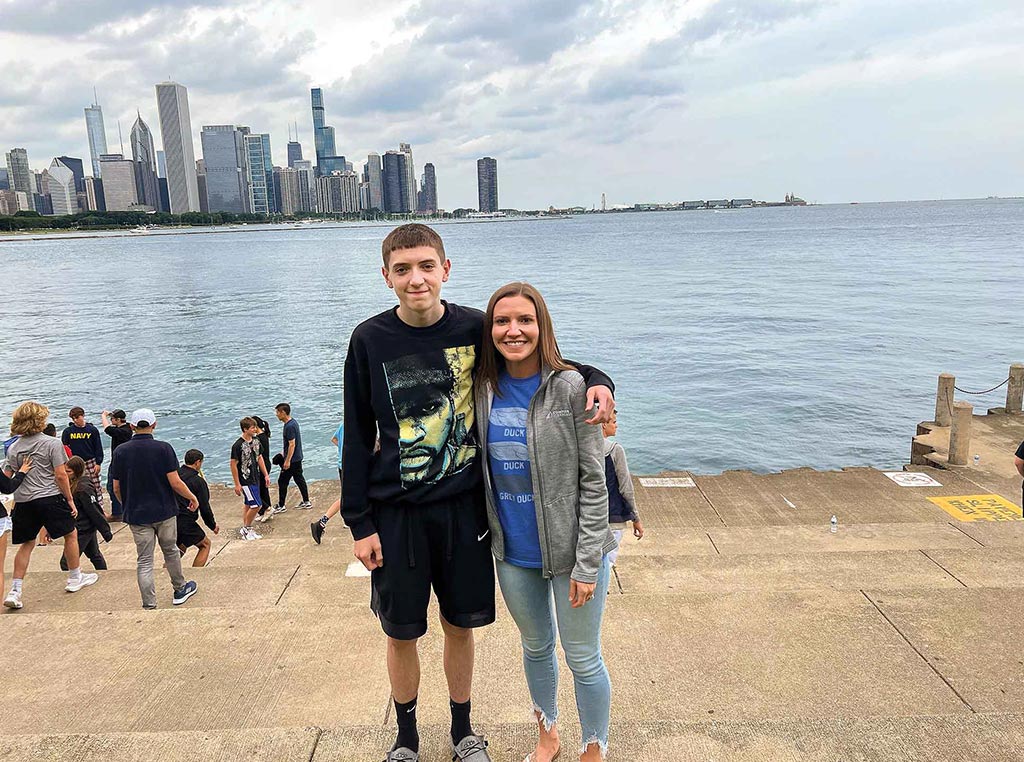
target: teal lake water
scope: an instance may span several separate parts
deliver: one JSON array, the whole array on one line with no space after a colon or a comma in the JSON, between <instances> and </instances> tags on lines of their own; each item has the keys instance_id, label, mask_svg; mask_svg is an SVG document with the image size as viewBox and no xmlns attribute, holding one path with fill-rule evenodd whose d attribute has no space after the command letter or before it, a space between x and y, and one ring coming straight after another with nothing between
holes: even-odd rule
<instances>
[{"instance_id":1,"label":"teal lake water","mask_svg":"<svg viewBox=\"0 0 1024 762\"><path fill-rule=\"evenodd\" d=\"M737 468L771 471L806 465L824 469L861 465L896 467L907 461L916 423L932 417L937 373L954 372L962 389L986 389L1005 379L1009 363L1024 361L1021 309L1024 284L1024 200L988 200L609 215L562 219L440 225L453 266L445 298L482 309L493 289L514 278L531 281L546 295L564 354L606 369L617 382L620 434L635 473L684 468L706 474ZM31 397L49 405L60 428L71 405L83 405L98 426L100 409L151 407L160 415L158 435L173 443L180 457L189 446L205 451L208 478L229 482L228 457L240 416L254 412L272 421L275 449L281 441L273 404L288 400L302 427L308 477L335 477L335 451L329 440L341 416L343 360L350 332L359 321L396 303L380 276L379 245L388 228L305 225L252 228L215 233L0 240L0 297L4 308L0 348L0 416L6 424L15 403ZM1003 405L1005 389L973 400L978 410Z\"/></svg>"}]
</instances>

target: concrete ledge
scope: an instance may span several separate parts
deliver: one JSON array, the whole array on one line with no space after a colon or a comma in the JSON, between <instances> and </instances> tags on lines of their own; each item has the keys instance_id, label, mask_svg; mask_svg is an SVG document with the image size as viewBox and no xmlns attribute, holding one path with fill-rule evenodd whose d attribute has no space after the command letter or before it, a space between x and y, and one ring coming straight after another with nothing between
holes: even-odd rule
<instances>
[{"instance_id":1,"label":"concrete ledge","mask_svg":"<svg viewBox=\"0 0 1024 762\"><path fill-rule=\"evenodd\" d=\"M0 759L21 762L27 760L81 762L192 762L196 760L230 762L241 759L268 762L309 762L322 732L317 728L268 728L256 730L231 730L183 732L55 735L0 736Z\"/></svg>"},{"instance_id":2,"label":"concrete ledge","mask_svg":"<svg viewBox=\"0 0 1024 762\"><path fill-rule=\"evenodd\" d=\"M849 552L778 555L745 555L706 557L661 558L620 556L616 569L623 593L725 593L737 591L792 591L808 589L855 590L877 588L953 588L962 586L956 579L919 551Z\"/></svg>"},{"instance_id":3,"label":"concrete ledge","mask_svg":"<svg viewBox=\"0 0 1024 762\"><path fill-rule=\"evenodd\" d=\"M966 549L978 547L978 543L948 523L897 524L848 524L841 522L836 533L830 533L828 519L817 525L762 527L722 527L708 532L718 551L724 555L775 554L850 551L884 551L938 548L961 548Z\"/></svg>"}]
</instances>

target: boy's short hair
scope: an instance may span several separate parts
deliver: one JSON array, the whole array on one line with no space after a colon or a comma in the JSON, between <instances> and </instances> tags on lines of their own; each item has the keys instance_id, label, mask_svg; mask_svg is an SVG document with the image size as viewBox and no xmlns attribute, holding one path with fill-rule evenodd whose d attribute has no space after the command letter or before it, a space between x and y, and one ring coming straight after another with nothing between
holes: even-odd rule
<instances>
[{"instance_id":1,"label":"boy's short hair","mask_svg":"<svg viewBox=\"0 0 1024 762\"><path fill-rule=\"evenodd\" d=\"M291 407L289 403L283 403L276 404L275 409L283 412L287 415L291 415Z\"/></svg>"},{"instance_id":2,"label":"boy's short hair","mask_svg":"<svg viewBox=\"0 0 1024 762\"><path fill-rule=\"evenodd\" d=\"M189 449L184 456L184 463L190 466L200 461L204 460L204 455L199 449Z\"/></svg>"},{"instance_id":3,"label":"boy's short hair","mask_svg":"<svg viewBox=\"0 0 1024 762\"><path fill-rule=\"evenodd\" d=\"M75 406L70 409L69 414L69 418L73 419L79 416L83 416L85 414L85 410L79 406Z\"/></svg>"},{"instance_id":4,"label":"boy's short hair","mask_svg":"<svg viewBox=\"0 0 1024 762\"><path fill-rule=\"evenodd\" d=\"M42 430L42 433L48 436L56 437L57 433L56 426L52 422L46 424Z\"/></svg>"},{"instance_id":5,"label":"boy's short hair","mask_svg":"<svg viewBox=\"0 0 1024 762\"><path fill-rule=\"evenodd\" d=\"M251 428L256 427L256 421L251 417L246 416L242 418L239 423L240 423L240 427L243 432Z\"/></svg>"},{"instance_id":6,"label":"boy's short hair","mask_svg":"<svg viewBox=\"0 0 1024 762\"><path fill-rule=\"evenodd\" d=\"M429 226L418 223L409 223L396 228L387 235L382 243L382 255L384 266L389 267L390 253L397 250L415 248L423 246L433 248L437 253L442 264L447 258L441 236Z\"/></svg>"}]
</instances>

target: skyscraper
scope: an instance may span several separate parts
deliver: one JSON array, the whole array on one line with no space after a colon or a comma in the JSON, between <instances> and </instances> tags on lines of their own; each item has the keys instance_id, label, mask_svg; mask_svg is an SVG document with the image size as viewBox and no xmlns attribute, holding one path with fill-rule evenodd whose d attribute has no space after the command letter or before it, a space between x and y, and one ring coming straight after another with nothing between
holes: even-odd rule
<instances>
[{"instance_id":1,"label":"skyscraper","mask_svg":"<svg viewBox=\"0 0 1024 762\"><path fill-rule=\"evenodd\" d=\"M55 157L73 172L75 179L75 186L76 192L84 192L85 188L84 183L84 167L82 159L66 156Z\"/></svg>"},{"instance_id":2,"label":"skyscraper","mask_svg":"<svg viewBox=\"0 0 1024 762\"><path fill-rule=\"evenodd\" d=\"M122 154L104 154L100 158L104 197L106 211L128 211L139 203L136 183L135 162L124 158Z\"/></svg>"},{"instance_id":3,"label":"skyscraper","mask_svg":"<svg viewBox=\"0 0 1024 762\"><path fill-rule=\"evenodd\" d=\"M250 128L231 125L207 125L202 128L201 138L203 157L205 164L208 201L210 212L249 213L249 195L248 164L244 139Z\"/></svg>"},{"instance_id":4,"label":"skyscraper","mask_svg":"<svg viewBox=\"0 0 1024 762\"><path fill-rule=\"evenodd\" d=\"M47 170L47 187L51 200L53 215L70 215L77 212L77 202L75 186L75 177L73 171L55 157Z\"/></svg>"},{"instance_id":5,"label":"skyscraper","mask_svg":"<svg viewBox=\"0 0 1024 762\"><path fill-rule=\"evenodd\" d=\"M249 199L250 211L255 214L269 215L277 212L275 197L273 166L269 134L247 134L244 138L249 186Z\"/></svg>"},{"instance_id":6,"label":"skyscraper","mask_svg":"<svg viewBox=\"0 0 1024 762\"><path fill-rule=\"evenodd\" d=\"M21 148L12 148L6 155L6 162L11 190L25 193L27 197L30 211L35 209L34 196L36 192L35 181L28 161L27 149Z\"/></svg>"},{"instance_id":7,"label":"skyscraper","mask_svg":"<svg viewBox=\"0 0 1024 762\"><path fill-rule=\"evenodd\" d=\"M406 167L407 171L406 186L406 204L409 211L413 211L417 209L417 185L412 153L411 145L407 143L400 143L399 149L406 157Z\"/></svg>"},{"instance_id":8,"label":"skyscraper","mask_svg":"<svg viewBox=\"0 0 1024 762\"><path fill-rule=\"evenodd\" d=\"M95 103L84 109L93 173L93 177L100 177L100 156L108 152L108 148L102 111L99 103Z\"/></svg>"},{"instance_id":9,"label":"skyscraper","mask_svg":"<svg viewBox=\"0 0 1024 762\"><path fill-rule=\"evenodd\" d=\"M289 168L294 168L295 162L303 160L302 149L301 144L296 141L290 141L287 146L287 162Z\"/></svg>"},{"instance_id":10,"label":"skyscraper","mask_svg":"<svg viewBox=\"0 0 1024 762\"><path fill-rule=\"evenodd\" d=\"M207 190L207 177L204 159L198 159L196 162L197 184L200 203L200 211L206 214L210 212Z\"/></svg>"},{"instance_id":11,"label":"skyscraper","mask_svg":"<svg viewBox=\"0 0 1024 762\"><path fill-rule=\"evenodd\" d=\"M311 161L307 160L296 161L294 168L298 176L298 185L299 201L296 211L302 211L313 212L317 211L317 199L316 176Z\"/></svg>"},{"instance_id":12,"label":"skyscraper","mask_svg":"<svg viewBox=\"0 0 1024 762\"><path fill-rule=\"evenodd\" d=\"M424 212L430 214L436 213L438 208L437 197L436 177L434 165L431 163L425 163L421 187L420 196L422 203L418 206L418 211Z\"/></svg>"},{"instance_id":13,"label":"skyscraper","mask_svg":"<svg viewBox=\"0 0 1024 762\"><path fill-rule=\"evenodd\" d=\"M10 181L8 171L5 165L4 167L0 167L0 190L10 190Z\"/></svg>"},{"instance_id":14,"label":"skyscraper","mask_svg":"<svg viewBox=\"0 0 1024 762\"><path fill-rule=\"evenodd\" d=\"M300 172L292 167L273 167L277 209L282 214L291 215L300 210L301 203L300 192Z\"/></svg>"},{"instance_id":15,"label":"skyscraper","mask_svg":"<svg viewBox=\"0 0 1024 762\"><path fill-rule=\"evenodd\" d=\"M186 87L174 82L165 82L156 85L156 92L162 143L165 154L170 212L174 214L200 210L197 178L189 108Z\"/></svg>"},{"instance_id":16,"label":"skyscraper","mask_svg":"<svg viewBox=\"0 0 1024 762\"><path fill-rule=\"evenodd\" d=\"M156 172L156 154L151 131L147 124L141 119L141 114L137 111L137 118L132 128L130 136L132 159L135 164L138 202L156 210L160 208L159 188Z\"/></svg>"},{"instance_id":17,"label":"skyscraper","mask_svg":"<svg viewBox=\"0 0 1024 762\"><path fill-rule=\"evenodd\" d=\"M383 170L382 174L384 211L391 213L403 213L411 211L408 205L408 172L406 163L407 157L403 152L391 150L386 152L383 158Z\"/></svg>"},{"instance_id":18,"label":"skyscraper","mask_svg":"<svg viewBox=\"0 0 1024 762\"><path fill-rule=\"evenodd\" d=\"M479 212L498 212L498 193L496 160L490 157L485 157L478 160L477 165Z\"/></svg>"},{"instance_id":19,"label":"skyscraper","mask_svg":"<svg viewBox=\"0 0 1024 762\"><path fill-rule=\"evenodd\" d=\"M368 209L384 210L381 157L376 153L370 153L364 166L364 180L368 185Z\"/></svg>"},{"instance_id":20,"label":"skyscraper","mask_svg":"<svg viewBox=\"0 0 1024 762\"><path fill-rule=\"evenodd\" d=\"M323 157L336 157L335 128L326 125L322 91L320 88L312 88L311 93L311 101L314 132L314 140L318 174L330 174L329 170L325 172L321 167Z\"/></svg>"},{"instance_id":21,"label":"skyscraper","mask_svg":"<svg viewBox=\"0 0 1024 762\"><path fill-rule=\"evenodd\" d=\"M357 173L348 171L338 171L329 176L322 176L317 180L319 208L321 212L351 214L360 212L359 197L359 178Z\"/></svg>"}]
</instances>

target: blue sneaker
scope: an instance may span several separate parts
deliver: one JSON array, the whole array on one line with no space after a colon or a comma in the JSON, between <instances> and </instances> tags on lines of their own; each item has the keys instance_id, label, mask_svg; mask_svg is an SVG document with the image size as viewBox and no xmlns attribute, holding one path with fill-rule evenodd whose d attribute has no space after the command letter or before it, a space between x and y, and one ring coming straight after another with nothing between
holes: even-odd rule
<instances>
[{"instance_id":1,"label":"blue sneaker","mask_svg":"<svg viewBox=\"0 0 1024 762\"><path fill-rule=\"evenodd\" d=\"M194 581L188 581L179 589L174 591L173 600L173 605L179 605L184 603L193 595L197 592L197 583Z\"/></svg>"}]
</instances>

